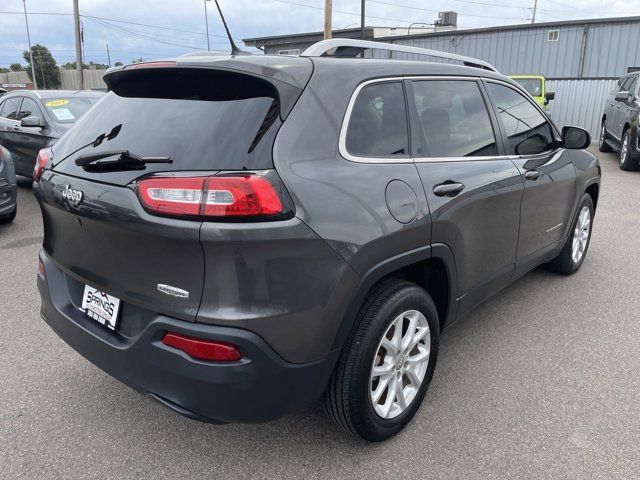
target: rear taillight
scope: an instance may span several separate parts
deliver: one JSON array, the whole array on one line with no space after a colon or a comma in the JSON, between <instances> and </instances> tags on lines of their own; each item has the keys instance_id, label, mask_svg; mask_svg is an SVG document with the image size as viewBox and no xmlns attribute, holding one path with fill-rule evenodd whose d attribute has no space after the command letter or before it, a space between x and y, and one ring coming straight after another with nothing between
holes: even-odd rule
<instances>
[{"instance_id":1,"label":"rear taillight","mask_svg":"<svg viewBox=\"0 0 640 480\"><path fill-rule=\"evenodd\" d=\"M224 217L263 217L276 216L283 213L283 204L273 184L266 177L258 175L238 175L234 176L186 177L153 177L142 180L138 185L138 193L143 204L150 213L171 216L195 216L215 218Z\"/></svg>"},{"instance_id":2,"label":"rear taillight","mask_svg":"<svg viewBox=\"0 0 640 480\"><path fill-rule=\"evenodd\" d=\"M35 182L39 181L47 165L52 157L51 149L41 149L38 154L35 164L33 174L33 178Z\"/></svg>"},{"instance_id":3,"label":"rear taillight","mask_svg":"<svg viewBox=\"0 0 640 480\"><path fill-rule=\"evenodd\" d=\"M175 333L171 332L166 332L162 340L163 344L182 351L194 358L201 360L212 361L236 361L242 358L240 351L233 345L223 342L201 339Z\"/></svg>"}]
</instances>

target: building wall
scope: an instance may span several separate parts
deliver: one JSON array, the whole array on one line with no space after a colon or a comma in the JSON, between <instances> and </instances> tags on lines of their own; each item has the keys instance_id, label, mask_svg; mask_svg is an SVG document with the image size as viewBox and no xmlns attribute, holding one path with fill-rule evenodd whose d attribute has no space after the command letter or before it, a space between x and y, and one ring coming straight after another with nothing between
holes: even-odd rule
<instances>
[{"instance_id":1,"label":"building wall","mask_svg":"<svg viewBox=\"0 0 640 480\"><path fill-rule=\"evenodd\" d=\"M18 72L14 72L0 73L0 84L15 84L30 83L27 73L24 71L20 71Z\"/></svg>"},{"instance_id":2,"label":"building wall","mask_svg":"<svg viewBox=\"0 0 640 480\"><path fill-rule=\"evenodd\" d=\"M488 61L504 74L543 74L549 81L547 89L557 94L549 106L550 115L559 126L572 125L583 127L589 131L594 141L598 138L601 117L605 101L616 85L616 80L627 72L627 67L640 66L640 22L637 18L629 21L557 25L527 26L471 32L458 31L454 33L432 35L419 38L383 39L388 42L455 53ZM418 55L393 53L393 58L423 60L428 58ZM549 30L559 30L558 41L548 41ZM388 52L374 51L372 57L389 58Z\"/></svg>"},{"instance_id":3,"label":"building wall","mask_svg":"<svg viewBox=\"0 0 640 480\"><path fill-rule=\"evenodd\" d=\"M548 90L556 93L556 99L550 102L549 109L550 116L559 127L567 125L579 126L589 131L594 142L598 140L600 125L605 103L609 94L613 91L617 84L617 80L595 79L578 80L552 80L548 82Z\"/></svg>"},{"instance_id":4,"label":"building wall","mask_svg":"<svg viewBox=\"0 0 640 480\"><path fill-rule=\"evenodd\" d=\"M85 89L106 89L107 87L103 80L102 80L106 70L88 69L84 69L83 72L85 87ZM66 90L78 90L80 86L78 76L76 70L68 70L60 69L61 81L61 89Z\"/></svg>"},{"instance_id":5,"label":"building wall","mask_svg":"<svg viewBox=\"0 0 640 480\"><path fill-rule=\"evenodd\" d=\"M107 70L98 70L84 69L85 89L107 89L106 85L102 79ZM68 70L60 69L61 83L60 89L67 90L79 90L79 85L76 70ZM0 85L4 83L31 83L26 71L14 72L0 73Z\"/></svg>"},{"instance_id":6,"label":"building wall","mask_svg":"<svg viewBox=\"0 0 640 480\"><path fill-rule=\"evenodd\" d=\"M624 74L628 66L640 66L640 20L635 19L628 21L596 23L531 26L465 32L459 31L449 34L436 34L428 36L398 39L388 38L384 41L460 54L482 59L492 64L504 74L525 74L530 73L541 74L549 78L617 78ZM559 30L558 41L548 41L548 35L550 30Z\"/></svg>"}]
</instances>

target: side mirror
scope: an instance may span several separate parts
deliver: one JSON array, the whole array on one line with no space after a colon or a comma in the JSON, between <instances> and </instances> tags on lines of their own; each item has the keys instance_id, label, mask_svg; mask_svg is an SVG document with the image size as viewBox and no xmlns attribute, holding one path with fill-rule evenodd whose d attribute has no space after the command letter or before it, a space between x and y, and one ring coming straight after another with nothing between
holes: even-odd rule
<instances>
[{"instance_id":1,"label":"side mirror","mask_svg":"<svg viewBox=\"0 0 640 480\"><path fill-rule=\"evenodd\" d=\"M626 102L629 100L630 96L630 92L628 91L618 91L615 96L615 100L618 101Z\"/></svg>"},{"instance_id":2,"label":"side mirror","mask_svg":"<svg viewBox=\"0 0 640 480\"><path fill-rule=\"evenodd\" d=\"M29 116L24 118L21 120L21 126L24 127L44 127L44 123L42 119L39 117L33 116Z\"/></svg>"},{"instance_id":3,"label":"side mirror","mask_svg":"<svg viewBox=\"0 0 640 480\"><path fill-rule=\"evenodd\" d=\"M589 133L585 130L579 127L569 126L565 126L562 130L562 147L568 149L584 149L591 145L591 138Z\"/></svg>"},{"instance_id":4,"label":"side mirror","mask_svg":"<svg viewBox=\"0 0 640 480\"><path fill-rule=\"evenodd\" d=\"M515 146L515 151L516 155L533 155L544 152L548 149L549 145L546 137L538 133L536 133L527 138Z\"/></svg>"},{"instance_id":5,"label":"side mirror","mask_svg":"<svg viewBox=\"0 0 640 480\"><path fill-rule=\"evenodd\" d=\"M548 102L555 99L555 92L546 92L545 94L545 98L546 102Z\"/></svg>"}]
</instances>

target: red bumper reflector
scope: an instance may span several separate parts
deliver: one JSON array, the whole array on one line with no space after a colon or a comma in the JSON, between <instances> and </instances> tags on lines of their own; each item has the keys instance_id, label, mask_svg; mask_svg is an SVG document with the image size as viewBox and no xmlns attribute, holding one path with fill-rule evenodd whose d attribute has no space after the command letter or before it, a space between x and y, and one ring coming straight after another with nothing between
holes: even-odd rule
<instances>
[{"instance_id":1,"label":"red bumper reflector","mask_svg":"<svg viewBox=\"0 0 640 480\"><path fill-rule=\"evenodd\" d=\"M45 279L46 275L44 266L42 261L39 257L38 262L38 275L43 279Z\"/></svg>"},{"instance_id":2,"label":"red bumper reflector","mask_svg":"<svg viewBox=\"0 0 640 480\"><path fill-rule=\"evenodd\" d=\"M180 350L197 359L209 361L235 361L240 360L242 356L238 349L233 345L227 343L196 338L171 332L167 332L164 336L162 342L166 345Z\"/></svg>"}]
</instances>

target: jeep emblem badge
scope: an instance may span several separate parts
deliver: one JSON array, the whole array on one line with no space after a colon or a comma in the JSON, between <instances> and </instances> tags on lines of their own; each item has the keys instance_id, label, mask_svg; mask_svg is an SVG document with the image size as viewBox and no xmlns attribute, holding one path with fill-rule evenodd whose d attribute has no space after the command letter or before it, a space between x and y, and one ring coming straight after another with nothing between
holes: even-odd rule
<instances>
[{"instance_id":1,"label":"jeep emblem badge","mask_svg":"<svg viewBox=\"0 0 640 480\"><path fill-rule=\"evenodd\" d=\"M76 207L80 204L83 198L83 192L79 190L71 189L70 185L66 185L62 193L62 197L67 200L68 203Z\"/></svg>"}]
</instances>

